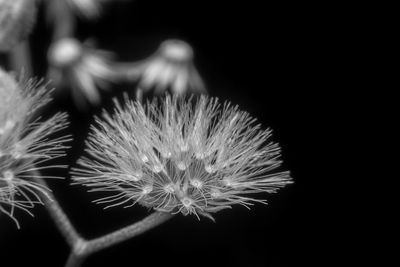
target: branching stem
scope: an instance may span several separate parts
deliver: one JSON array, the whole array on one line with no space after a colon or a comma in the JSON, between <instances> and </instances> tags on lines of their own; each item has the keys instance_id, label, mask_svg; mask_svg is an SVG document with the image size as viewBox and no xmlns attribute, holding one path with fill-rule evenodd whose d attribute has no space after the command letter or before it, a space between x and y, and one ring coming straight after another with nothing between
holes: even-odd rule
<instances>
[{"instance_id":1,"label":"branching stem","mask_svg":"<svg viewBox=\"0 0 400 267\"><path fill-rule=\"evenodd\" d=\"M72 249L82 238L78 233L70 221L68 217L64 212L60 206L54 195L50 192L47 193L51 199L47 198L48 197L43 197L43 201L48 212L50 216L56 225L56 226ZM39 183L48 188L48 186L44 179L36 178L35 182Z\"/></svg>"},{"instance_id":2,"label":"branching stem","mask_svg":"<svg viewBox=\"0 0 400 267\"><path fill-rule=\"evenodd\" d=\"M79 267L89 255L115 245L139 235L169 220L174 215L163 212L155 212L138 222L97 238L90 240L86 240L78 233L52 193L48 192L49 199L43 195L43 201L50 216L65 239L71 248L71 252L65 267ZM24 68L25 74L31 76L32 72L32 66L30 59L29 43L27 41L10 53L10 63L13 69L19 72ZM67 14L58 25L58 33L54 37L55 40L60 38L67 37L72 34L74 27L74 21L68 16L72 14ZM47 187L46 180L39 178L35 178L37 182ZM141 91L138 91L138 100L142 102ZM39 177L39 173L34 173L33 177ZM60 0L54 0L54 3L61 3Z\"/></svg>"},{"instance_id":3,"label":"branching stem","mask_svg":"<svg viewBox=\"0 0 400 267\"><path fill-rule=\"evenodd\" d=\"M165 222L170 219L173 215L169 213L161 212L154 212L154 213L146 217L140 221L133 224L100 237L90 240L86 241L82 239L77 242L71 251L71 252L65 267L79 267L88 256L94 253L107 248L118 244L122 242L137 236Z\"/></svg>"}]
</instances>

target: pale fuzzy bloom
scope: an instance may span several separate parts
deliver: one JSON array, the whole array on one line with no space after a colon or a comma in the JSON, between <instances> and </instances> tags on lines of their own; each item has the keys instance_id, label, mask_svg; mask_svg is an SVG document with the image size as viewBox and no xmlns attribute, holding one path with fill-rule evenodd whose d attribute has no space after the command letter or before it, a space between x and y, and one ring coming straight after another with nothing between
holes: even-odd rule
<instances>
[{"instance_id":1,"label":"pale fuzzy bloom","mask_svg":"<svg viewBox=\"0 0 400 267\"><path fill-rule=\"evenodd\" d=\"M146 60L136 63L129 72L130 76L139 78L140 82L139 87L147 91L154 89L154 94L163 94L169 87L174 94L181 94L190 92L195 93L205 93L205 86L200 76L193 63L193 49L186 42L179 40L167 40L162 43L156 53Z\"/></svg>"},{"instance_id":2,"label":"pale fuzzy bloom","mask_svg":"<svg viewBox=\"0 0 400 267\"><path fill-rule=\"evenodd\" d=\"M16 209L22 210L32 215L30 210L36 203L42 203L42 197L48 197L47 192L50 190L34 181L35 178L55 178L52 176L41 176L38 171L48 168L63 167L58 165L49 165L48 161L64 155L64 150L66 146L62 144L70 139L66 136L50 139L50 137L67 126L66 118L66 114L59 113L44 121L34 120L33 115L37 110L49 101L49 95L50 91L43 85L32 80L17 82L12 76L0 69L0 213L4 213L11 217L19 227L18 222L14 215Z\"/></svg>"},{"instance_id":3,"label":"pale fuzzy bloom","mask_svg":"<svg viewBox=\"0 0 400 267\"><path fill-rule=\"evenodd\" d=\"M212 218L211 213L239 204L249 207L255 202L266 203L264 196L256 193L271 193L291 182L290 173L274 171L281 165L279 146L269 140L272 130L262 130L260 125L248 113L241 111L227 102L220 106L217 99L204 96L186 101L181 97L167 95L164 100L149 102L143 107L139 102L127 101L124 108L117 101L114 116L104 112L103 119L96 118L97 126L92 126L86 149L88 156L78 160L79 167L72 169L74 183L85 185L92 191L104 192L107 196L96 201L111 207L120 205L128 207L138 203L146 207L165 212L201 215Z\"/></svg>"},{"instance_id":4,"label":"pale fuzzy bloom","mask_svg":"<svg viewBox=\"0 0 400 267\"><path fill-rule=\"evenodd\" d=\"M70 38L66 38L56 42L50 49L48 55L52 68L50 72L50 78L57 83L64 81L67 85L71 86L72 94L77 105L83 108L86 104L85 99L95 106L101 102L101 97L98 88L106 89L110 81L113 81L115 75L111 65L111 53L94 49L87 45L81 44L78 40Z\"/></svg>"},{"instance_id":5,"label":"pale fuzzy bloom","mask_svg":"<svg viewBox=\"0 0 400 267\"><path fill-rule=\"evenodd\" d=\"M0 51L6 51L10 50L21 41L26 38L32 29L36 19L37 7L37 0L0 0Z\"/></svg>"},{"instance_id":6,"label":"pale fuzzy bloom","mask_svg":"<svg viewBox=\"0 0 400 267\"><path fill-rule=\"evenodd\" d=\"M76 11L77 14L85 17L90 19L91 18L96 18L100 16L102 9L102 5L109 0L66 0L72 9L72 10Z\"/></svg>"}]
</instances>

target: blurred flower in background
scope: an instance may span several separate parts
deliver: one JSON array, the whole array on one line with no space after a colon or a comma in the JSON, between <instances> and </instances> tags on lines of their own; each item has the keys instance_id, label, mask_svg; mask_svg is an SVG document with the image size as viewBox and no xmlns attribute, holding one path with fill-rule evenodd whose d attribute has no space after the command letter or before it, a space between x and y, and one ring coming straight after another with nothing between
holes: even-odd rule
<instances>
[{"instance_id":1,"label":"blurred flower in background","mask_svg":"<svg viewBox=\"0 0 400 267\"><path fill-rule=\"evenodd\" d=\"M87 18L95 18L100 16L101 13L102 5L106 2L111 0L64 0L71 6L72 10L76 11L76 13Z\"/></svg>"},{"instance_id":2,"label":"blurred flower in background","mask_svg":"<svg viewBox=\"0 0 400 267\"><path fill-rule=\"evenodd\" d=\"M36 20L37 6L37 0L0 0L0 51L7 51L11 49L19 42L26 38L32 29L34 24Z\"/></svg>"},{"instance_id":3,"label":"blurred flower in background","mask_svg":"<svg viewBox=\"0 0 400 267\"><path fill-rule=\"evenodd\" d=\"M145 92L154 89L154 94L158 95L163 93L169 88L173 94L194 93L205 93L206 91L203 80L201 78L193 63L193 50L189 44L180 40L167 40L162 43L157 51L149 58L143 61L138 62L131 65L126 72L126 75L131 79L140 79L139 87L145 91Z\"/></svg>"},{"instance_id":4,"label":"blurred flower in background","mask_svg":"<svg viewBox=\"0 0 400 267\"><path fill-rule=\"evenodd\" d=\"M57 137L51 139L50 137L67 126L66 114L62 113L58 113L49 119L41 122L37 119L33 119L33 114L41 107L49 102L49 90L43 85L32 80L17 82L13 76L0 69L0 213L4 213L14 220L19 228L19 224L14 215L16 209L20 209L32 215L30 210L34 205L38 203L42 204L42 197L48 197L47 192L49 189L33 180L36 178L55 178L52 176L43 176L37 171L48 168L64 167L57 165L52 165L48 166L48 161L64 155L65 143L70 139L66 136Z\"/></svg>"},{"instance_id":5,"label":"blurred flower in background","mask_svg":"<svg viewBox=\"0 0 400 267\"><path fill-rule=\"evenodd\" d=\"M91 104L96 105L101 103L101 97L98 88L107 89L110 81L114 81L115 74L111 66L111 62L112 54L106 51L94 49L90 45L81 43L77 40L72 38L64 38L53 44L48 53L48 59L50 64L49 77L53 82L55 86L61 86L71 88L74 100L78 107L84 108L87 104L87 100Z\"/></svg>"},{"instance_id":6,"label":"blurred flower in background","mask_svg":"<svg viewBox=\"0 0 400 267\"><path fill-rule=\"evenodd\" d=\"M199 97L194 105L192 99L186 100L176 95L172 97L168 95L164 99L156 100L143 106L138 102L128 101L124 108L117 102L114 116L105 112L102 119L96 118L97 126L93 126L87 145L87 156L78 161L79 167L73 169L73 180L77 183L89 187L91 191L103 192L110 195L96 201L109 206L131 206L136 203L165 212L201 215L213 219L211 214L239 203L249 208L254 202L267 203L253 194L266 192L271 193L292 182L288 172L275 172L281 163L279 146L269 140L271 135L271 130L261 130L261 125L247 113L227 103L220 105L217 99L204 96Z\"/></svg>"}]
</instances>

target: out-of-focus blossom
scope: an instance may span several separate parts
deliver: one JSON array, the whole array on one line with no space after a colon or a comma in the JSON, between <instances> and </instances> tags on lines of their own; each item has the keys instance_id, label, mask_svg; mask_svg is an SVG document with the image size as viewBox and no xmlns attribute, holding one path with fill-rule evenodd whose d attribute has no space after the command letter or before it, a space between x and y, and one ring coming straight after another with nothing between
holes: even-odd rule
<instances>
[{"instance_id":1,"label":"out-of-focus blossom","mask_svg":"<svg viewBox=\"0 0 400 267\"><path fill-rule=\"evenodd\" d=\"M102 8L102 5L109 0L65 0L76 13L87 18L95 18L100 16Z\"/></svg>"},{"instance_id":2,"label":"out-of-focus blossom","mask_svg":"<svg viewBox=\"0 0 400 267\"><path fill-rule=\"evenodd\" d=\"M7 51L11 49L19 42L26 38L32 29L34 24L36 20L37 6L37 0L0 0L0 51Z\"/></svg>"},{"instance_id":3,"label":"out-of-focus blossom","mask_svg":"<svg viewBox=\"0 0 400 267\"><path fill-rule=\"evenodd\" d=\"M162 43L156 53L149 58L133 65L128 72L128 75L135 79L140 79L139 87L145 91L153 89L155 94L163 94L169 87L174 94L181 94L189 92L194 93L204 93L206 90L203 82L193 63L193 49L186 42L179 40L167 40Z\"/></svg>"},{"instance_id":4,"label":"out-of-focus blossom","mask_svg":"<svg viewBox=\"0 0 400 267\"><path fill-rule=\"evenodd\" d=\"M105 4L113 4L122 2L133 1L131 0L47 0L46 3L46 16L48 21L52 23L57 23L57 20L59 20L60 16L64 18L69 17L68 20L73 19L69 16L77 16L90 20L99 18L102 14L104 9Z\"/></svg>"},{"instance_id":5,"label":"out-of-focus blossom","mask_svg":"<svg viewBox=\"0 0 400 267\"><path fill-rule=\"evenodd\" d=\"M49 101L49 91L42 85L32 80L17 82L12 76L0 69L0 213L4 213L14 220L19 228L18 220L14 217L16 208L22 210L32 215L30 210L35 204L42 203L42 197L48 197L47 193L49 189L34 181L35 178L50 178L51 176L41 176L38 171L43 169L62 166L49 165L48 161L64 155L65 143L69 138L65 136L59 137L52 139L50 137L67 126L66 114L62 113L58 113L49 119L44 121L34 120L33 115L37 110Z\"/></svg>"},{"instance_id":6,"label":"out-of-focus blossom","mask_svg":"<svg viewBox=\"0 0 400 267\"><path fill-rule=\"evenodd\" d=\"M110 81L114 79L114 72L111 66L111 53L95 49L81 43L75 39L70 38L66 38L58 41L50 48L48 56L51 67L49 74L51 79L57 84L63 84L70 87L76 104L81 107L85 106L86 102L84 98L92 104L98 104L102 101L98 88L106 89Z\"/></svg>"},{"instance_id":7,"label":"out-of-focus blossom","mask_svg":"<svg viewBox=\"0 0 400 267\"><path fill-rule=\"evenodd\" d=\"M202 215L212 219L212 213L239 204L249 207L255 202L267 203L254 194L261 193L271 193L292 182L288 172L275 172L281 163L279 146L270 141L271 131L262 129L250 115L227 103L221 106L217 99L201 96L195 105L193 99L185 100L176 95L172 97L168 95L161 102L155 101L143 106L138 102L127 102L124 108L117 102L114 116L105 112L102 119L96 118L97 126L93 126L87 145L88 156L78 160L79 167L73 169L73 179L76 183L86 185L93 191L103 192L110 195L96 201L105 204L109 207L122 205L128 207L138 203L144 206L165 212Z\"/></svg>"}]
</instances>

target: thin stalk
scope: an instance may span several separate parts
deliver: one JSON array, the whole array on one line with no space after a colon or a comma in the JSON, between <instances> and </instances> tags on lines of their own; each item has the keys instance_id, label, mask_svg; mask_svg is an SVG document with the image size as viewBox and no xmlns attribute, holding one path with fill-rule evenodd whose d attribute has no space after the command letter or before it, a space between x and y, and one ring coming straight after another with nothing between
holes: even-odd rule
<instances>
[{"instance_id":1,"label":"thin stalk","mask_svg":"<svg viewBox=\"0 0 400 267\"><path fill-rule=\"evenodd\" d=\"M87 256L83 254L80 253L80 249L76 249L76 248L72 250L69 256L65 265L65 267L79 267L82 265L85 260ZM82 247L83 247L82 244L84 245L86 243L82 243L81 246Z\"/></svg>"},{"instance_id":2,"label":"thin stalk","mask_svg":"<svg viewBox=\"0 0 400 267\"><path fill-rule=\"evenodd\" d=\"M48 212L55 224L58 229L64 237L67 242L72 249L78 243L82 241L83 239L78 233L65 213L59 204L54 195L50 192L47 193L51 199L47 198L48 197L43 197L43 201ZM45 180L40 178L34 180L39 183L48 188L48 186ZM37 176L37 174L34 175Z\"/></svg>"},{"instance_id":3,"label":"thin stalk","mask_svg":"<svg viewBox=\"0 0 400 267\"><path fill-rule=\"evenodd\" d=\"M66 264L65 267L79 267L87 257L94 253L116 245L124 241L128 240L146 232L147 231L169 220L173 215L169 213L161 212L155 212L140 221L128 226L105 235L101 237L86 241L82 240L71 252Z\"/></svg>"},{"instance_id":4,"label":"thin stalk","mask_svg":"<svg viewBox=\"0 0 400 267\"><path fill-rule=\"evenodd\" d=\"M98 238L96 238L87 242L87 245L83 252L86 254L91 254L98 251L102 250L137 236L165 222L172 218L173 216L172 214L164 212L159 212L157 211L146 217L140 221L111 233Z\"/></svg>"},{"instance_id":5,"label":"thin stalk","mask_svg":"<svg viewBox=\"0 0 400 267\"><path fill-rule=\"evenodd\" d=\"M65 0L53 0L49 1L48 5L52 5L49 9L50 11L55 13L52 22L54 26L53 35L53 42L64 38L68 38L73 36L75 30L76 24L76 19L70 6Z\"/></svg>"}]
</instances>

